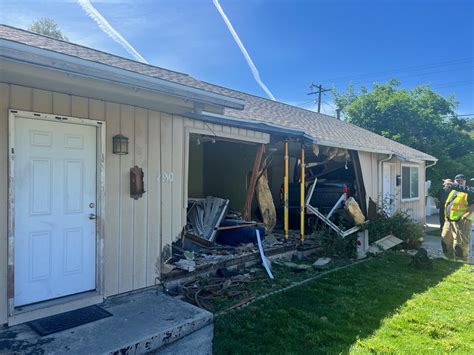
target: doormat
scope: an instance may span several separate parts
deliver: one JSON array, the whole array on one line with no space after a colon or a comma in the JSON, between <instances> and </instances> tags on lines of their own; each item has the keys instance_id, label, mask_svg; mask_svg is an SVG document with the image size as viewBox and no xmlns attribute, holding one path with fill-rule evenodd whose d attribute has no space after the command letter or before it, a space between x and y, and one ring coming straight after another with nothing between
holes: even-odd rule
<instances>
[{"instance_id":1,"label":"doormat","mask_svg":"<svg viewBox=\"0 0 474 355\"><path fill-rule=\"evenodd\" d=\"M43 336L62 331L95 321L104 318L112 316L112 314L100 307L94 305L87 307L63 313L28 322L28 325L41 336Z\"/></svg>"}]
</instances>

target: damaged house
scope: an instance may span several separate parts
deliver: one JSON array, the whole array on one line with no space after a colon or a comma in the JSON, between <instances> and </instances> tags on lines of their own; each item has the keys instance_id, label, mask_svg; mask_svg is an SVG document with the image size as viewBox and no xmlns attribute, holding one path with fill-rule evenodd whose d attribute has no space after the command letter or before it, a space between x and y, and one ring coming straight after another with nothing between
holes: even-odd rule
<instances>
[{"instance_id":1,"label":"damaged house","mask_svg":"<svg viewBox=\"0 0 474 355\"><path fill-rule=\"evenodd\" d=\"M161 264L171 257L173 243L187 234L211 244L222 235L219 231L239 229L239 222L226 221L229 214L242 221L262 221L265 228L279 230L287 238L290 229L303 240L305 234L322 221L304 206L309 204L333 221L337 220L335 205L341 197L353 196L365 216L372 201L383 205L388 214L403 209L420 223L424 223L425 169L437 160L433 157L332 117L197 80L190 76L7 26L0 26L0 255L0 324L15 324L100 302L107 297L155 285L161 278Z\"/></svg>"}]
</instances>

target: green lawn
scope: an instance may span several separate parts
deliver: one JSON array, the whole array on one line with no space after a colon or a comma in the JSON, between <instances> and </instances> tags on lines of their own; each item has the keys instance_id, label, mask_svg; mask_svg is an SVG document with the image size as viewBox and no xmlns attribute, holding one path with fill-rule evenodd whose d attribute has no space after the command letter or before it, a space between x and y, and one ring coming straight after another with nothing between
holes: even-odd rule
<instances>
[{"instance_id":1,"label":"green lawn","mask_svg":"<svg viewBox=\"0 0 474 355\"><path fill-rule=\"evenodd\" d=\"M427 235L432 236L441 236L441 230L439 229L434 229L436 230L432 230L424 233Z\"/></svg>"},{"instance_id":2,"label":"green lawn","mask_svg":"<svg viewBox=\"0 0 474 355\"><path fill-rule=\"evenodd\" d=\"M266 298L240 310L233 311L215 319L214 350L216 354L306 353L368 353L372 352L431 353L457 352L474 354L474 275L471 271L471 266L435 259L433 270L417 270L409 265L410 259L407 255L389 254L322 277L306 284Z\"/></svg>"}]
</instances>

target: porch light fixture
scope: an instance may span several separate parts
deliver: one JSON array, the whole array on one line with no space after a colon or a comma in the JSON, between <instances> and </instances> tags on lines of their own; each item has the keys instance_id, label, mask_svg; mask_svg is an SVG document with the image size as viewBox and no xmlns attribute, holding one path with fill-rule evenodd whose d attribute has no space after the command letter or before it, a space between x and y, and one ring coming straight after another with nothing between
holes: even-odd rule
<instances>
[{"instance_id":1,"label":"porch light fixture","mask_svg":"<svg viewBox=\"0 0 474 355\"><path fill-rule=\"evenodd\" d=\"M120 134L113 136L113 154L121 155L125 155L128 154L129 138L121 134Z\"/></svg>"}]
</instances>

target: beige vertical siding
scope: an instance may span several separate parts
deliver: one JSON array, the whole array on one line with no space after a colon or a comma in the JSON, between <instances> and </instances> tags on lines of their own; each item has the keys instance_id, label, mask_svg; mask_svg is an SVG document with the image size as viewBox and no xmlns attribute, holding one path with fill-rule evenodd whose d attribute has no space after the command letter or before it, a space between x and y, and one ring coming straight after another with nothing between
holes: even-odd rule
<instances>
[{"instance_id":1,"label":"beige vertical siding","mask_svg":"<svg viewBox=\"0 0 474 355\"><path fill-rule=\"evenodd\" d=\"M425 163L420 163L418 164L414 164L419 166L419 198L415 200L411 201L404 201L401 199L401 184L397 189L398 196L400 196L398 200L399 205L398 206L399 209L406 212L415 220L421 223L425 223L425 200L426 196L425 191ZM398 161L396 165L396 174L401 176L401 169L403 162Z\"/></svg>"},{"instance_id":2,"label":"beige vertical siding","mask_svg":"<svg viewBox=\"0 0 474 355\"><path fill-rule=\"evenodd\" d=\"M161 220L162 224L161 229L161 249L163 253L163 261L164 261L171 256L171 244L174 239L172 231L173 219L173 206L173 188L172 183L165 180L166 176L170 177L169 173L172 171L172 161L173 157L172 150L172 116L167 114L161 114L161 174L157 177L161 184Z\"/></svg>"},{"instance_id":3,"label":"beige vertical siding","mask_svg":"<svg viewBox=\"0 0 474 355\"><path fill-rule=\"evenodd\" d=\"M161 187L159 178L161 173L161 166L160 162L161 152L161 114L150 110L148 124L148 180L146 197L148 200L148 205L147 216L148 220L147 229L147 271L146 281L147 285L153 285L160 269L161 261Z\"/></svg>"},{"instance_id":4,"label":"beige vertical siding","mask_svg":"<svg viewBox=\"0 0 474 355\"><path fill-rule=\"evenodd\" d=\"M147 286L147 242L148 200L146 196L136 201L133 218L134 231L134 235L139 235L144 237L133 239L133 289L143 288ZM148 121L148 111L142 108L135 108L135 165L144 168L144 177L145 187L150 179L150 171L148 167Z\"/></svg>"},{"instance_id":5,"label":"beige vertical siding","mask_svg":"<svg viewBox=\"0 0 474 355\"><path fill-rule=\"evenodd\" d=\"M10 94L8 85L0 82L0 293L0 324L7 323L7 311L8 307L7 302L7 266L8 224L7 216L8 184L8 156L7 152L8 148L8 119L9 95Z\"/></svg>"},{"instance_id":6,"label":"beige vertical siding","mask_svg":"<svg viewBox=\"0 0 474 355\"><path fill-rule=\"evenodd\" d=\"M105 218L106 222L105 229L105 239L104 258L106 262L104 264L104 291L106 296L112 295L119 292L119 268L120 258L119 254L120 232L120 206L121 194L117 192L120 191L120 168L121 156L110 154L112 150L112 137L120 132L120 105L115 103L104 103L106 126L106 207ZM108 223L108 221L113 221L116 223Z\"/></svg>"},{"instance_id":7,"label":"beige vertical siding","mask_svg":"<svg viewBox=\"0 0 474 355\"><path fill-rule=\"evenodd\" d=\"M108 296L154 285L159 274L159 266L162 259L170 255L172 242L178 238L184 225L187 199L186 154L186 128L197 128L203 133L224 135L236 139L250 139L269 140L267 134L205 123L121 103L115 103L15 85L0 83L0 263L0 325L7 321L7 246L8 152L8 109L14 109L106 121L106 188L104 274L104 295ZM146 194L139 200L131 199L129 192L129 171L135 164L144 169ZM120 132L129 138L129 154L121 156L112 154L112 137Z\"/></svg>"},{"instance_id":8,"label":"beige vertical siding","mask_svg":"<svg viewBox=\"0 0 474 355\"><path fill-rule=\"evenodd\" d=\"M366 190L367 198L371 197L374 202L380 203L380 198L382 190L382 176L378 177L381 173L379 161L387 157L386 155L366 152L359 152L359 156L364 180L364 185ZM420 163L411 163L407 162L407 163L417 165L419 166L419 199L411 201L402 201L401 196L401 186L394 186L395 204L395 209L405 211L415 220L424 223L425 219L424 212L426 195L425 194L425 166L424 162ZM395 170L395 175L401 175L401 167L404 162L397 158L393 158L388 162L394 164Z\"/></svg>"}]
</instances>

